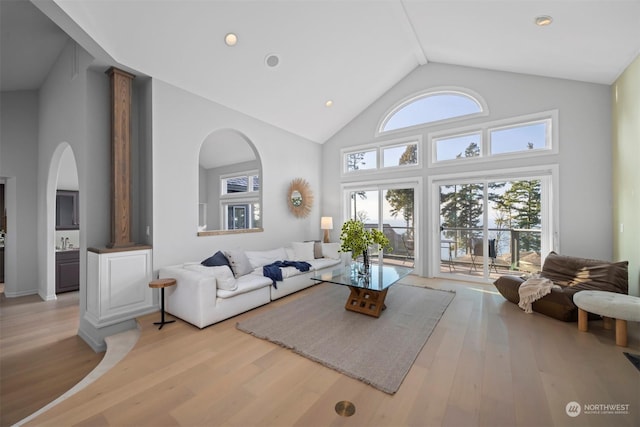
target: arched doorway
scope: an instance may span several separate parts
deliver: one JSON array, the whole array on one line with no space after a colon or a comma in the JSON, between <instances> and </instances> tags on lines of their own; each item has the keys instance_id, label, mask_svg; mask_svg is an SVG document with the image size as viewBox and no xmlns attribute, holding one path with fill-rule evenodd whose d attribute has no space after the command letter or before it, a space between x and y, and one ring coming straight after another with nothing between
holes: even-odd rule
<instances>
[{"instance_id":1,"label":"arched doorway","mask_svg":"<svg viewBox=\"0 0 640 427\"><path fill-rule=\"evenodd\" d=\"M78 202L80 195L80 189L77 164L72 148L68 143L64 142L57 147L52 156L47 183L46 205L47 231L47 258L46 291L39 290L44 300L56 299L56 293L77 290L79 286L79 255L81 224L78 212Z\"/></svg>"}]
</instances>

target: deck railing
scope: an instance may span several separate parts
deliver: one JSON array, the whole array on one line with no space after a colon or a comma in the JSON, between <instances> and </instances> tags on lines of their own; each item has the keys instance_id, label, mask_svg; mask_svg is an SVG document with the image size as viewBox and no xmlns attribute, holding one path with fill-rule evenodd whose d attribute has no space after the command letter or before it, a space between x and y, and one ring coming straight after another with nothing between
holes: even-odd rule
<instances>
[{"instance_id":1,"label":"deck railing","mask_svg":"<svg viewBox=\"0 0 640 427\"><path fill-rule=\"evenodd\" d=\"M495 259L491 260L496 267L503 270L522 271L540 271L540 243L541 229L487 228L488 239L495 239ZM441 263L449 266L456 265L468 265L482 261L472 259L471 256L489 255L488 248L480 253L474 253L473 242L481 241L485 228L441 227L440 237L441 241ZM414 227L408 226L392 226L388 224L383 224L383 232L389 239L393 250L384 254L385 258L413 262L414 258ZM368 228L377 228L378 224L364 224Z\"/></svg>"},{"instance_id":2,"label":"deck railing","mask_svg":"<svg viewBox=\"0 0 640 427\"><path fill-rule=\"evenodd\" d=\"M487 228L488 240L495 239L495 264L501 267L519 271L536 271L540 269L540 251L541 229L491 228ZM474 254L473 242L483 238L484 228L445 227L441 227L441 241L448 242L447 254L443 251L440 260L448 262L464 261L465 257L476 255L489 254L489 250L483 251L479 254Z\"/></svg>"}]
</instances>

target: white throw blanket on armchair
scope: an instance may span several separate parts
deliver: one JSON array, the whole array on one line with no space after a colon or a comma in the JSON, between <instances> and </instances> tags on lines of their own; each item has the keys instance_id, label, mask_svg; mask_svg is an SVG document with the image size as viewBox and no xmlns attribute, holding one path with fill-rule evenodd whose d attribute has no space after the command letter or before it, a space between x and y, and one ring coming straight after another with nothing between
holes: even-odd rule
<instances>
[{"instance_id":1,"label":"white throw blanket on armchair","mask_svg":"<svg viewBox=\"0 0 640 427\"><path fill-rule=\"evenodd\" d=\"M560 288L560 286L554 284L550 279L544 278L534 275L521 284L519 288L519 307L525 311L525 313L532 313L532 303L543 297L551 292L552 288Z\"/></svg>"}]
</instances>

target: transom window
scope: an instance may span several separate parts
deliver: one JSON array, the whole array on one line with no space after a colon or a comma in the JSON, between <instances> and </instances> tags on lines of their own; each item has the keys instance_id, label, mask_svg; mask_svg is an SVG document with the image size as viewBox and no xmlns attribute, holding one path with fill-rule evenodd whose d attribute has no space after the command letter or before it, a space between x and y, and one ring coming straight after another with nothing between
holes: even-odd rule
<instances>
[{"instance_id":1,"label":"transom window","mask_svg":"<svg viewBox=\"0 0 640 427\"><path fill-rule=\"evenodd\" d=\"M497 122L485 123L472 127L436 133L429 135L432 149L432 159L430 163L434 165L440 162L449 162L472 158L478 159L496 156L522 156L534 154L557 153L557 144L553 132L554 128L553 123L557 121L557 111L551 111Z\"/></svg>"},{"instance_id":2,"label":"transom window","mask_svg":"<svg viewBox=\"0 0 640 427\"><path fill-rule=\"evenodd\" d=\"M259 180L259 175L256 173L250 172L246 174L223 177L221 179L222 195L237 193L245 193L258 191L260 187Z\"/></svg>"},{"instance_id":3,"label":"transom window","mask_svg":"<svg viewBox=\"0 0 640 427\"><path fill-rule=\"evenodd\" d=\"M435 139L433 140L435 147L436 157L436 161L452 160L464 157L476 157L480 155L482 144L482 135L480 131L472 133Z\"/></svg>"},{"instance_id":4,"label":"transom window","mask_svg":"<svg viewBox=\"0 0 640 427\"><path fill-rule=\"evenodd\" d=\"M378 131L381 133L431 123L444 121L459 118L467 118L470 116L480 114L484 112L482 105L477 99L465 93L454 91L431 91L433 92L424 93L405 101L391 111L383 120Z\"/></svg>"},{"instance_id":5,"label":"transom window","mask_svg":"<svg viewBox=\"0 0 640 427\"><path fill-rule=\"evenodd\" d=\"M353 173L363 171L374 171L387 170L393 168L404 168L419 165L418 146L419 138L415 138L409 141L403 142L397 141L380 145L363 147L358 150L343 151L344 173Z\"/></svg>"},{"instance_id":6,"label":"transom window","mask_svg":"<svg viewBox=\"0 0 640 427\"><path fill-rule=\"evenodd\" d=\"M504 128L490 129L489 134L489 138L491 150L491 155L517 152L529 150L533 150L548 149L550 144L549 132L551 127L550 119L536 122L505 127Z\"/></svg>"}]
</instances>

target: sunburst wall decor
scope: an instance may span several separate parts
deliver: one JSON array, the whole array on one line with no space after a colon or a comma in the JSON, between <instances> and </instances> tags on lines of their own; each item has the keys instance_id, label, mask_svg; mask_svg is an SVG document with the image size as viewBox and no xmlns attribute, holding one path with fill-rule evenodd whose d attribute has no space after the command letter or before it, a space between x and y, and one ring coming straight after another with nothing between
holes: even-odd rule
<instances>
[{"instance_id":1,"label":"sunburst wall decor","mask_svg":"<svg viewBox=\"0 0 640 427\"><path fill-rule=\"evenodd\" d=\"M307 181L301 178L295 178L290 184L287 197L287 201L290 211L297 217L302 218L306 217L310 214L313 203L313 194Z\"/></svg>"}]
</instances>

